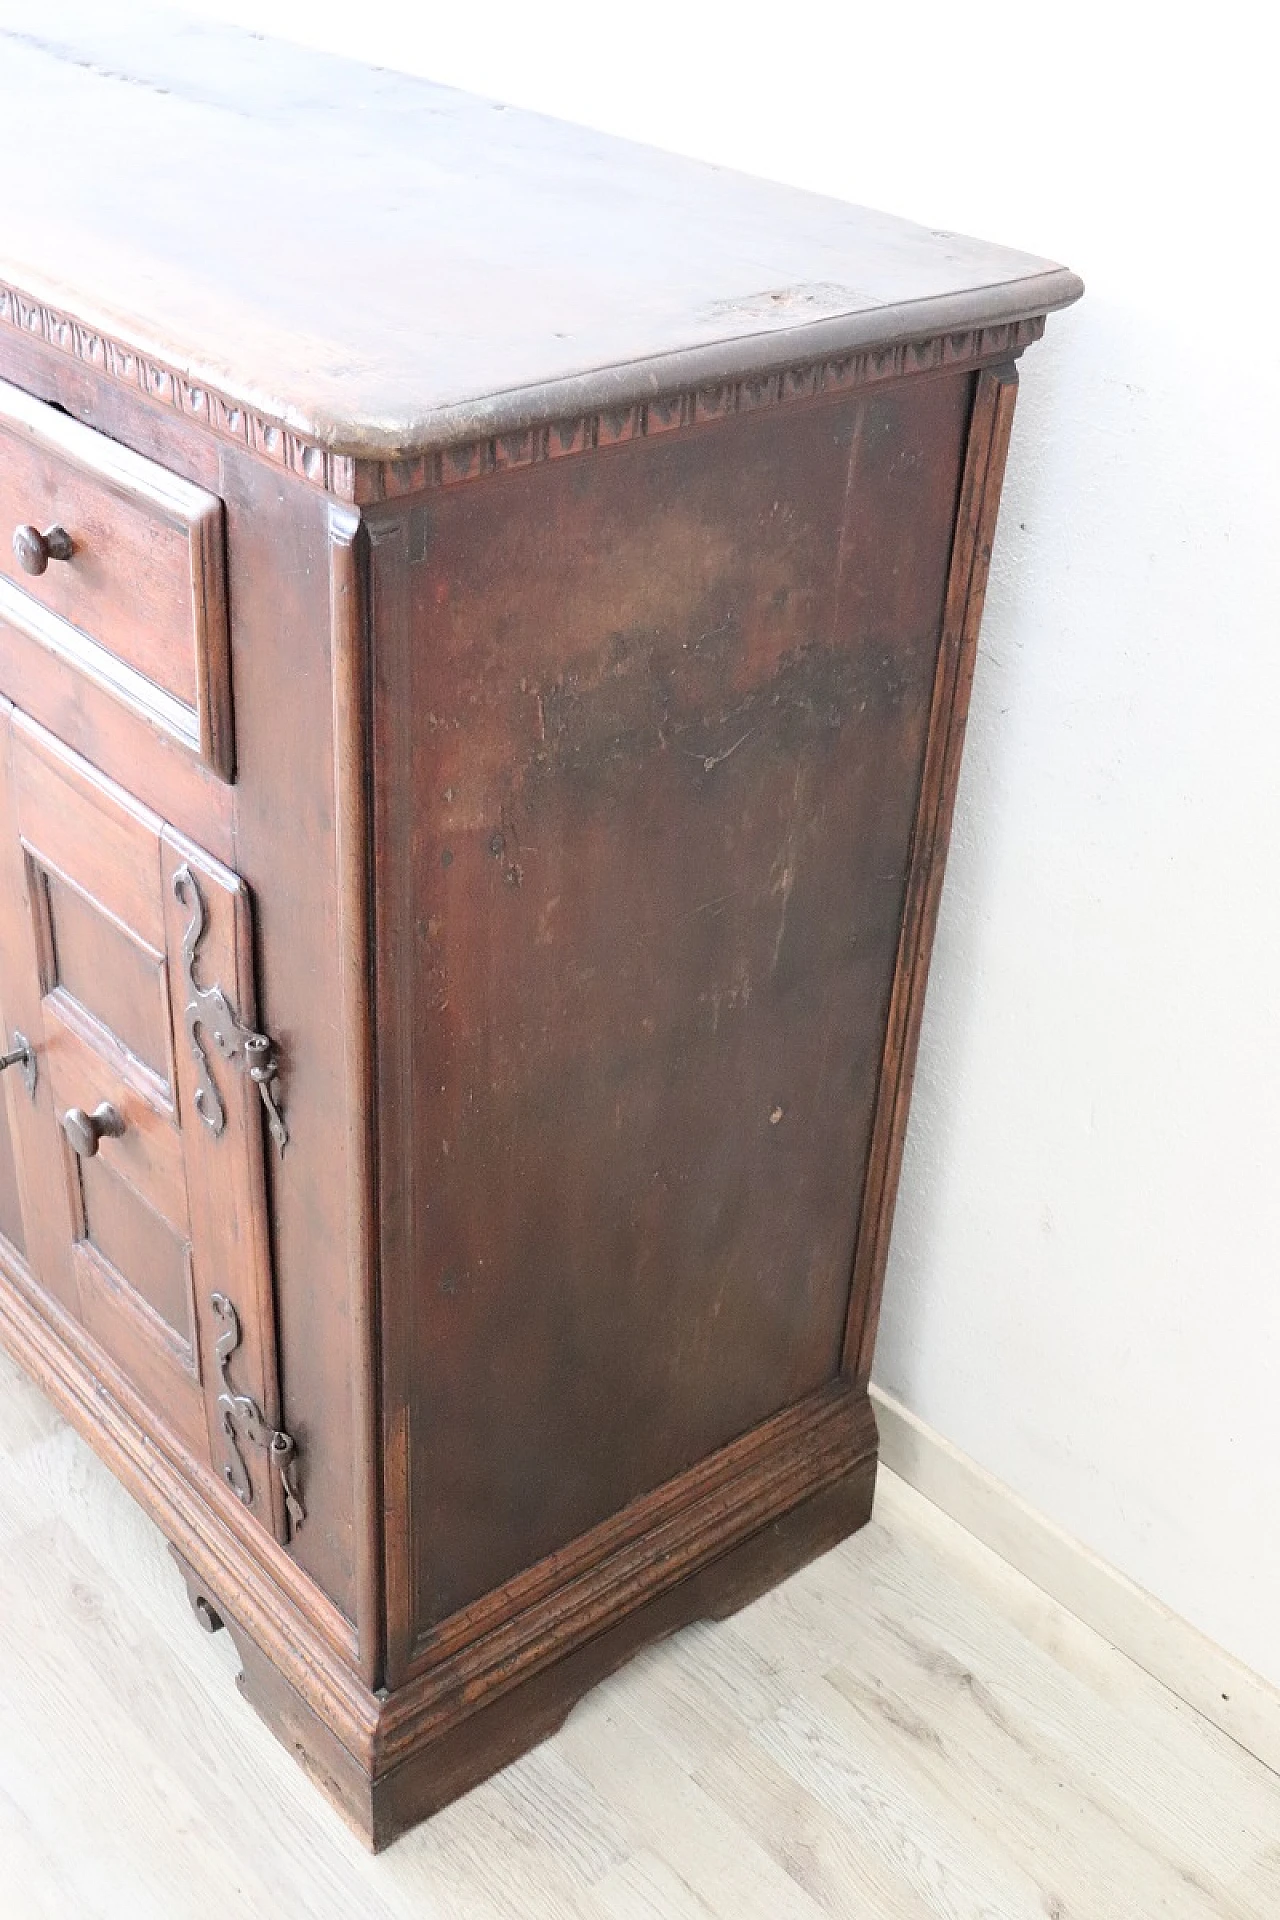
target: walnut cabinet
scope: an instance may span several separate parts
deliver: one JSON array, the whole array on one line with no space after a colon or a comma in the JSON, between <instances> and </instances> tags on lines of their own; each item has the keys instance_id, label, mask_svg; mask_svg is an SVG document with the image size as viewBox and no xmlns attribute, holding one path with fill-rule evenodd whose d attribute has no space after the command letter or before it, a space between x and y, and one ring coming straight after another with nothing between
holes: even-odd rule
<instances>
[{"instance_id":1,"label":"walnut cabinet","mask_svg":"<svg viewBox=\"0 0 1280 1920\"><path fill-rule=\"evenodd\" d=\"M1020 354L1080 283L1056 265L647 151L404 78L133 10L66 11L65 44L0 31L0 148L40 194L10 196L0 240L0 1335L165 1530L203 1623L235 1636L247 1695L370 1844L380 1845L550 1731L581 1692L643 1643L694 1618L724 1614L867 1520L877 1452L867 1388L910 1082Z\"/></svg>"}]
</instances>

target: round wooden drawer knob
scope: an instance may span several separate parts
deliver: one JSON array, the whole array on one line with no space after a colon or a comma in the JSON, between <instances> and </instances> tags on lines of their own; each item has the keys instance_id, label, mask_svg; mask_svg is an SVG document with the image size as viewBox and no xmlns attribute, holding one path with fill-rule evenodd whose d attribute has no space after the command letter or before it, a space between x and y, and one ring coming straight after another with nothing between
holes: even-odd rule
<instances>
[{"instance_id":1,"label":"round wooden drawer knob","mask_svg":"<svg viewBox=\"0 0 1280 1920\"><path fill-rule=\"evenodd\" d=\"M102 1102L90 1114L78 1107L69 1108L60 1119L65 1136L74 1151L81 1159L96 1156L102 1137L118 1137L125 1132L125 1121L117 1109L108 1102Z\"/></svg>"},{"instance_id":2,"label":"round wooden drawer knob","mask_svg":"<svg viewBox=\"0 0 1280 1920\"><path fill-rule=\"evenodd\" d=\"M50 561L70 561L75 545L65 529L59 525L54 525L42 533L34 525L22 524L15 529L12 541L14 553L22 569L30 575L38 576L46 571Z\"/></svg>"}]
</instances>

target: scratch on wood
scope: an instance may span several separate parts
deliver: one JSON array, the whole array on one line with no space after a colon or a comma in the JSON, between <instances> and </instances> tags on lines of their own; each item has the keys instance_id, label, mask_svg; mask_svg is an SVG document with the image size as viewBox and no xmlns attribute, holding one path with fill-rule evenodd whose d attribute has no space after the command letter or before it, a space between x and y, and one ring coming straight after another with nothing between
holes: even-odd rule
<instances>
[{"instance_id":1,"label":"scratch on wood","mask_svg":"<svg viewBox=\"0 0 1280 1920\"><path fill-rule=\"evenodd\" d=\"M743 734L728 748L718 754L704 756L688 749L683 750L689 758L701 758L704 772L710 773L730 758L758 729L753 727Z\"/></svg>"}]
</instances>

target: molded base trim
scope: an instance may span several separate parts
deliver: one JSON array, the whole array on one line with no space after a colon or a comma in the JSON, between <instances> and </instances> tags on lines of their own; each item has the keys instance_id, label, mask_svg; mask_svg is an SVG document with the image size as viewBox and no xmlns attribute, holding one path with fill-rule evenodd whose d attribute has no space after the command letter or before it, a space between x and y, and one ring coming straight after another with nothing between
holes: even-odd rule
<instances>
[{"instance_id":1,"label":"molded base trim","mask_svg":"<svg viewBox=\"0 0 1280 1920\"><path fill-rule=\"evenodd\" d=\"M427 1730L394 1766L371 1776L340 1743L229 1615L225 1621L242 1659L241 1692L365 1844L376 1852L556 1732L578 1700L641 1649L700 1619L725 1619L871 1519L876 1466L875 1455L715 1561L614 1621L600 1633L489 1700L442 1732Z\"/></svg>"},{"instance_id":2,"label":"molded base trim","mask_svg":"<svg viewBox=\"0 0 1280 1920\"><path fill-rule=\"evenodd\" d=\"M203 1626L226 1625L242 1657L241 1690L368 1845L379 1848L553 1732L578 1698L642 1647L697 1620L730 1614L862 1525L871 1515L877 1463L877 1429L866 1392L841 1379L767 1420L446 1623L418 1672L392 1695L372 1691L319 1631L304 1605L275 1580L149 1432L128 1391L93 1368L57 1309L38 1307L18 1276L0 1281L0 1339L166 1533Z\"/></svg>"},{"instance_id":3,"label":"molded base trim","mask_svg":"<svg viewBox=\"0 0 1280 1920\"><path fill-rule=\"evenodd\" d=\"M888 1394L873 1385L870 1393L879 1424L883 1464L1268 1768L1280 1775L1280 1691L1050 1520Z\"/></svg>"},{"instance_id":4,"label":"molded base trim","mask_svg":"<svg viewBox=\"0 0 1280 1920\"><path fill-rule=\"evenodd\" d=\"M414 1750L373 1785L371 1830L364 1836L375 1851L556 1731L579 1699L641 1649L701 1619L725 1619L869 1521L874 1497L876 1458L873 1452L846 1474L696 1572L669 1587L458 1724Z\"/></svg>"}]
</instances>

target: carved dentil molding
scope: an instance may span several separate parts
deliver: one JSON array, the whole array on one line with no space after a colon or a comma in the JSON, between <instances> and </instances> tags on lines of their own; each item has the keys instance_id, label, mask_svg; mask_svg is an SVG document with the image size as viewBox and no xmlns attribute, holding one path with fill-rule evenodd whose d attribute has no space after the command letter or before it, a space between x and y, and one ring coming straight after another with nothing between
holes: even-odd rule
<instances>
[{"instance_id":1,"label":"carved dentil molding","mask_svg":"<svg viewBox=\"0 0 1280 1920\"><path fill-rule=\"evenodd\" d=\"M1017 355L1044 332L1043 316L1001 323L802 362L794 366L658 396L614 409L576 415L519 431L480 438L406 459L357 459L331 451L66 315L0 282L0 322L36 338L329 494L358 503L395 498L711 422L732 415L852 390L909 375L972 367Z\"/></svg>"}]
</instances>

